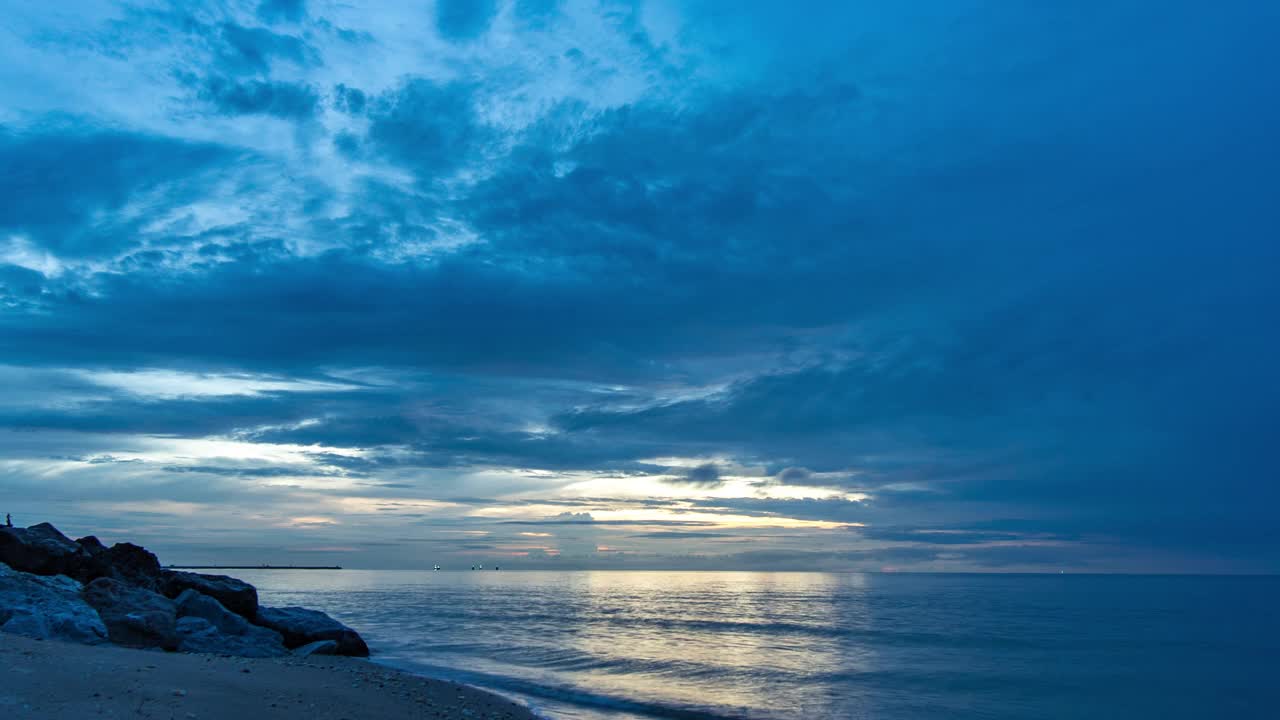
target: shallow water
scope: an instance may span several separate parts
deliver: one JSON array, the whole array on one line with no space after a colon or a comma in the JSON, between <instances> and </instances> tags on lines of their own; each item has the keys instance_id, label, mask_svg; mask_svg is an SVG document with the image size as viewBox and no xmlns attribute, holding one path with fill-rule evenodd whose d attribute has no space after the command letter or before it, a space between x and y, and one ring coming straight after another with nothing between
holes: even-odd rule
<instances>
[{"instance_id":1,"label":"shallow water","mask_svg":"<svg viewBox=\"0 0 1280 720\"><path fill-rule=\"evenodd\" d=\"M952 575L643 572L345 571L242 571L238 575L258 586L264 605L300 604L325 610L362 631L381 663L485 687L522 699L548 718L589 720L651 718L1274 718L1280 705L1280 577Z\"/></svg>"}]
</instances>

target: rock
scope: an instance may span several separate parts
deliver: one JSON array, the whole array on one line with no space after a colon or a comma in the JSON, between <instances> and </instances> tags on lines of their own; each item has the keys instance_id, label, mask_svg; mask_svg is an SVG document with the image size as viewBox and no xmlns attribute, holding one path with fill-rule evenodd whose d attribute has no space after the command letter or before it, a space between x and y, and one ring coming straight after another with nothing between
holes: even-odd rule
<instances>
[{"instance_id":1,"label":"rock","mask_svg":"<svg viewBox=\"0 0 1280 720\"><path fill-rule=\"evenodd\" d=\"M232 577L165 570L148 550L128 542L107 547L93 535L72 541L47 522L25 528L0 527L0 565L6 572L0 585L0 629L42 637L63 637L84 642L102 642L104 637L117 644L260 657L276 657L294 648L300 655L331 654L366 657L370 650L357 632L321 612L298 607L260 608L255 587Z\"/></svg>"},{"instance_id":2,"label":"rock","mask_svg":"<svg viewBox=\"0 0 1280 720\"><path fill-rule=\"evenodd\" d=\"M360 657L367 657L369 653L368 647L358 633L322 612L299 607L274 608L260 607L254 619L255 624L275 630L283 636L286 647L293 649L321 640L334 640L337 644L337 654Z\"/></svg>"},{"instance_id":3,"label":"rock","mask_svg":"<svg viewBox=\"0 0 1280 720\"><path fill-rule=\"evenodd\" d=\"M49 523L43 523L26 528L0 527L0 560L14 570L41 575L65 575L74 577L83 569L90 557L85 549L65 536Z\"/></svg>"},{"instance_id":4,"label":"rock","mask_svg":"<svg viewBox=\"0 0 1280 720\"><path fill-rule=\"evenodd\" d=\"M300 657L332 655L338 655L338 642L331 640L322 640L306 644L291 651L292 655Z\"/></svg>"},{"instance_id":5,"label":"rock","mask_svg":"<svg viewBox=\"0 0 1280 720\"><path fill-rule=\"evenodd\" d=\"M217 600L190 588L181 593L175 602L179 617L179 634L182 638L179 649L189 652L203 652L252 657L276 657L288 654L280 634L274 630L250 624L246 619L228 610ZM208 627L191 621L198 620Z\"/></svg>"},{"instance_id":6,"label":"rock","mask_svg":"<svg viewBox=\"0 0 1280 720\"><path fill-rule=\"evenodd\" d=\"M155 591L160 590L162 571L160 564L156 556L142 547L131 543L126 542L116 544L94 555L94 565L105 564L105 571L101 576L113 578L129 584ZM86 578L87 581L94 578Z\"/></svg>"},{"instance_id":7,"label":"rock","mask_svg":"<svg viewBox=\"0 0 1280 720\"><path fill-rule=\"evenodd\" d=\"M107 629L110 640L115 643L133 647L157 647L169 650L177 649L179 640L176 631L176 607L173 601L147 589L128 585L112 578L102 577L91 581L84 589L83 596L90 606L96 609Z\"/></svg>"},{"instance_id":8,"label":"rock","mask_svg":"<svg viewBox=\"0 0 1280 720\"><path fill-rule=\"evenodd\" d=\"M231 634L244 634L250 626L244 618L228 610L217 600L192 589L186 589L175 600L179 617L196 617L206 620L221 632Z\"/></svg>"},{"instance_id":9,"label":"rock","mask_svg":"<svg viewBox=\"0 0 1280 720\"><path fill-rule=\"evenodd\" d=\"M240 656L245 657L279 657L287 655L288 651L283 645L279 634L265 628L253 627L249 633L241 635L222 633L214 624L203 618L194 616L187 616L179 619L177 623L177 631L179 638L179 650L185 652Z\"/></svg>"},{"instance_id":10,"label":"rock","mask_svg":"<svg viewBox=\"0 0 1280 720\"><path fill-rule=\"evenodd\" d=\"M24 529L0 527L0 560L16 570L43 575L66 575L84 582L88 582L99 577L108 577L152 590L156 589L161 570L157 557L141 547L130 543L119 543L107 549L94 535L72 541L47 522Z\"/></svg>"},{"instance_id":11,"label":"rock","mask_svg":"<svg viewBox=\"0 0 1280 720\"><path fill-rule=\"evenodd\" d=\"M108 632L97 612L81 598L81 583L64 576L40 576L16 571L0 562L0 631L42 639L55 639L87 644L100 644L108 641Z\"/></svg>"},{"instance_id":12,"label":"rock","mask_svg":"<svg viewBox=\"0 0 1280 720\"><path fill-rule=\"evenodd\" d=\"M192 589L204 595L214 598L226 608L248 619L254 618L258 609L258 599L255 587L238 579L219 575L209 575L177 571L162 571L162 579L163 593L170 598L176 598L188 589Z\"/></svg>"},{"instance_id":13,"label":"rock","mask_svg":"<svg viewBox=\"0 0 1280 720\"><path fill-rule=\"evenodd\" d=\"M105 551L107 549L96 536L89 535L85 537L76 539L75 542L83 548L89 555L93 556Z\"/></svg>"}]
</instances>

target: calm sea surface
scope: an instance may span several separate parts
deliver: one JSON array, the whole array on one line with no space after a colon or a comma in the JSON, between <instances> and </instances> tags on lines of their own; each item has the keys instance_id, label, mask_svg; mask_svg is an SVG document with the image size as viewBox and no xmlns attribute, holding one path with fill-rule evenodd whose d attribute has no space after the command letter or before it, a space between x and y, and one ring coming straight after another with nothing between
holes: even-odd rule
<instances>
[{"instance_id":1,"label":"calm sea surface","mask_svg":"<svg viewBox=\"0 0 1280 720\"><path fill-rule=\"evenodd\" d=\"M381 663L485 687L523 700L547 717L560 719L719 718L1280 718L1280 577L1054 576L632 572L244 571L239 574L259 587L264 605L299 604L323 609L362 631Z\"/></svg>"}]
</instances>

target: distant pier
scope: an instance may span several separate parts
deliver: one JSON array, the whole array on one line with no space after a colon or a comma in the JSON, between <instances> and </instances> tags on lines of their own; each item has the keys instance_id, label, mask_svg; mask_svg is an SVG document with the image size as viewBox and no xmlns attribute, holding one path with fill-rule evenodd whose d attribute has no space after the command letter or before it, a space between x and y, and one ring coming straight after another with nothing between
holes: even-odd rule
<instances>
[{"instance_id":1,"label":"distant pier","mask_svg":"<svg viewBox=\"0 0 1280 720\"><path fill-rule=\"evenodd\" d=\"M217 569L224 570L342 570L342 566L327 566L269 565L167 565L167 569L198 570L213 570Z\"/></svg>"}]
</instances>

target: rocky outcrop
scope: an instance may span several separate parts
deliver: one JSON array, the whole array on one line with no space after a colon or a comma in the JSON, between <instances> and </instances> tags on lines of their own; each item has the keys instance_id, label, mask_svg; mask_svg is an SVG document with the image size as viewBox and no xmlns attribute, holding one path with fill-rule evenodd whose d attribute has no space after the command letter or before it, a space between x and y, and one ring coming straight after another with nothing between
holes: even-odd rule
<instances>
[{"instance_id":1,"label":"rocky outcrop","mask_svg":"<svg viewBox=\"0 0 1280 720\"><path fill-rule=\"evenodd\" d=\"M257 588L238 579L220 575L209 575L177 571L164 571L162 579L162 593L171 598L178 598L185 590L195 590L201 594L214 598L229 610L249 619L255 618L258 608Z\"/></svg>"},{"instance_id":2,"label":"rocky outcrop","mask_svg":"<svg viewBox=\"0 0 1280 720\"><path fill-rule=\"evenodd\" d=\"M14 570L41 575L65 575L74 577L80 574L89 560L89 555L85 549L65 536L49 523L42 523L26 528L0 527L0 560Z\"/></svg>"},{"instance_id":3,"label":"rocky outcrop","mask_svg":"<svg viewBox=\"0 0 1280 720\"><path fill-rule=\"evenodd\" d=\"M107 629L110 640L114 643L125 646L174 650L178 648L179 640L176 630L177 608L173 601L147 589L129 585L115 579L103 577L94 580L86 586L83 593L85 601L97 611Z\"/></svg>"},{"instance_id":4,"label":"rocky outcrop","mask_svg":"<svg viewBox=\"0 0 1280 720\"><path fill-rule=\"evenodd\" d=\"M275 657L289 654L280 634L270 629L250 624L245 618L228 610L217 600L188 588L175 601L178 611L179 621L180 649L195 652L208 652L255 657ZM193 619L200 620L203 624L187 622Z\"/></svg>"},{"instance_id":5,"label":"rocky outcrop","mask_svg":"<svg viewBox=\"0 0 1280 720\"><path fill-rule=\"evenodd\" d=\"M131 543L119 543L108 548L92 535L73 541L47 522L26 528L0 527L0 560L15 570L41 575L64 575L87 583L99 577L107 577L152 590L157 590L162 570L156 556L143 548Z\"/></svg>"},{"instance_id":6,"label":"rocky outcrop","mask_svg":"<svg viewBox=\"0 0 1280 720\"><path fill-rule=\"evenodd\" d=\"M97 612L82 599L80 583L64 576L42 576L16 571L5 564L0 564L0 631L41 639L54 639L87 644L99 644L108 642L108 632Z\"/></svg>"},{"instance_id":7,"label":"rocky outcrop","mask_svg":"<svg viewBox=\"0 0 1280 720\"><path fill-rule=\"evenodd\" d=\"M299 607L271 608L261 606L254 620L255 624L275 630L283 636L286 647L293 649L318 641L331 640L337 644L337 654L358 657L368 657L369 649L357 632L322 612Z\"/></svg>"},{"instance_id":8,"label":"rocky outcrop","mask_svg":"<svg viewBox=\"0 0 1280 720\"><path fill-rule=\"evenodd\" d=\"M152 552L131 543L118 543L109 547L92 535L72 541L47 522L26 528L0 527L0 631L93 644L108 642L126 646L253 657L305 656L333 654L366 657L370 650L357 632L322 612L299 607L260 608L255 587L232 577L166 570Z\"/></svg>"}]
</instances>

